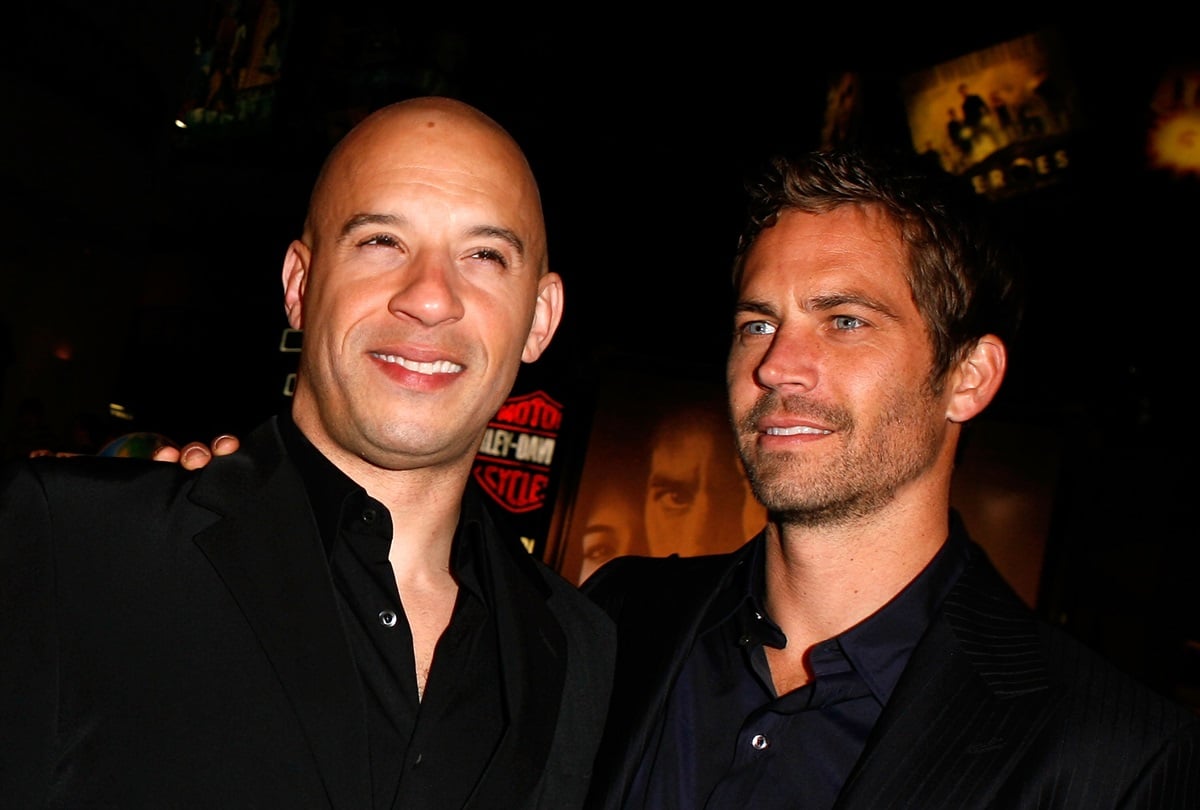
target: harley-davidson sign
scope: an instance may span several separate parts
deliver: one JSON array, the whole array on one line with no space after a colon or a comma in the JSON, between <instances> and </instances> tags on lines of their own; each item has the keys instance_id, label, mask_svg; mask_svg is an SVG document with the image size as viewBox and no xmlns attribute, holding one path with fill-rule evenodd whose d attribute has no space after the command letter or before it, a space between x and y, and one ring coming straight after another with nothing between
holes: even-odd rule
<instances>
[{"instance_id":1,"label":"harley-davidson sign","mask_svg":"<svg viewBox=\"0 0 1200 810\"><path fill-rule=\"evenodd\" d=\"M498 504L514 514L530 512L545 507L550 485L550 470L562 421L563 406L542 391L511 397L490 422L476 457L473 473L476 480Z\"/></svg>"}]
</instances>

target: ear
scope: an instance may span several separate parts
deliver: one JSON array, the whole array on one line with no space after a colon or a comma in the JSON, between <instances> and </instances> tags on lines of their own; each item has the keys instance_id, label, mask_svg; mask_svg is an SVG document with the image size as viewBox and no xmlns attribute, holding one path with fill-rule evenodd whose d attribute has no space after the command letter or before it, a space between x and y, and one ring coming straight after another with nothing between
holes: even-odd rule
<instances>
[{"instance_id":1,"label":"ear","mask_svg":"<svg viewBox=\"0 0 1200 810\"><path fill-rule=\"evenodd\" d=\"M949 398L947 406L947 418L952 422L960 423L968 421L983 411L992 400L999 389L1006 370L1007 352L1003 341L991 334L981 337L968 353L957 365L950 375Z\"/></svg>"},{"instance_id":2,"label":"ear","mask_svg":"<svg viewBox=\"0 0 1200 810\"><path fill-rule=\"evenodd\" d=\"M307 284L307 269L311 260L311 249L300 240L294 240L289 246L283 263L282 276L285 310L289 324L294 329L301 330L303 326L303 301Z\"/></svg>"},{"instance_id":3,"label":"ear","mask_svg":"<svg viewBox=\"0 0 1200 810\"><path fill-rule=\"evenodd\" d=\"M521 360L527 364L536 361L542 354L550 342L562 318L564 297L561 277L556 273L548 272L539 279L539 287L532 324L527 338Z\"/></svg>"}]
</instances>

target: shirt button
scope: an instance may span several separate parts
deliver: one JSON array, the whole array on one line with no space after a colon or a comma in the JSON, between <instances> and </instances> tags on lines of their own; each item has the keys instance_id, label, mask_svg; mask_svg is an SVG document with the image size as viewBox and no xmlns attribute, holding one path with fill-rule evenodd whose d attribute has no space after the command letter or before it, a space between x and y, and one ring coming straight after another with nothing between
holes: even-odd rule
<instances>
[{"instance_id":1,"label":"shirt button","mask_svg":"<svg viewBox=\"0 0 1200 810\"><path fill-rule=\"evenodd\" d=\"M371 508L363 509L361 516L362 523L369 525L376 521L377 515L376 511Z\"/></svg>"},{"instance_id":2,"label":"shirt button","mask_svg":"<svg viewBox=\"0 0 1200 810\"><path fill-rule=\"evenodd\" d=\"M389 628L394 627L397 622L397 615L394 611L388 610L379 611L378 617L382 625Z\"/></svg>"},{"instance_id":3,"label":"shirt button","mask_svg":"<svg viewBox=\"0 0 1200 810\"><path fill-rule=\"evenodd\" d=\"M760 751L769 747L769 741L764 735L758 734L753 737L751 741L752 747Z\"/></svg>"},{"instance_id":4,"label":"shirt button","mask_svg":"<svg viewBox=\"0 0 1200 810\"><path fill-rule=\"evenodd\" d=\"M752 643L752 639L751 635L747 633L740 636L738 642L742 646L748 645Z\"/></svg>"}]
</instances>

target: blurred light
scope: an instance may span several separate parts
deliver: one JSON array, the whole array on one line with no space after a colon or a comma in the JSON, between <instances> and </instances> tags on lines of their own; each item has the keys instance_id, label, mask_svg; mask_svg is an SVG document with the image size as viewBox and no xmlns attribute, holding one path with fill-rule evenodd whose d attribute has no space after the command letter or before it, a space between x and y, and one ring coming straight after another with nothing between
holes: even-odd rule
<instances>
[{"instance_id":1,"label":"blurred light","mask_svg":"<svg viewBox=\"0 0 1200 810\"><path fill-rule=\"evenodd\" d=\"M132 421L135 417L124 406L118 403L109 403L109 414L115 418L127 421Z\"/></svg>"},{"instance_id":2,"label":"blurred light","mask_svg":"<svg viewBox=\"0 0 1200 810\"><path fill-rule=\"evenodd\" d=\"M1200 110L1184 110L1161 117L1150 133L1148 152L1152 167L1171 170L1179 174L1200 173Z\"/></svg>"}]
</instances>

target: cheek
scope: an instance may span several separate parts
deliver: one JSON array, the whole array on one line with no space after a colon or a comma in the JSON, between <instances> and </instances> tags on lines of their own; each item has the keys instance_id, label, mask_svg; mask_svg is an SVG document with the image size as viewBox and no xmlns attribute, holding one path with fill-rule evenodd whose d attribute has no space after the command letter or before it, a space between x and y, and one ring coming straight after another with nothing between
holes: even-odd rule
<instances>
[{"instance_id":1,"label":"cheek","mask_svg":"<svg viewBox=\"0 0 1200 810\"><path fill-rule=\"evenodd\" d=\"M358 325L367 322L376 321L381 324L389 324L398 316L392 312L391 302L395 293L392 288L378 284L360 283L340 287L335 294L322 297L321 310L325 319L336 328L345 332L351 331Z\"/></svg>"},{"instance_id":2,"label":"cheek","mask_svg":"<svg viewBox=\"0 0 1200 810\"><path fill-rule=\"evenodd\" d=\"M753 368L742 356L731 353L726 366L726 385L732 399L736 391L754 385Z\"/></svg>"},{"instance_id":3,"label":"cheek","mask_svg":"<svg viewBox=\"0 0 1200 810\"><path fill-rule=\"evenodd\" d=\"M303 301L306 328L320 326L325 332L355 320L354 312L365 309L367 300L371 299L361 285L345 283L335 286L316 283L311 283Z\"/></svg>"},{"instance_id":4,"label":"cheek","mask_svg":"<svg viewBox=\"0 0 1200 810\"><path fill-rule=\"evenodd\" d=\"M727 377L727 390L730 409L730 413L736 425L745 414L756 404L763 392L753 379L742 375Z\"/></svg>"},{"instance_id":5,"label":"cheek","mask_svg":"<svg viewBox=\"0 0 1200 810\"><path fill-rule=\"evenodd\" d=\"M527 300L510 299L512 300L493 300L480 303L475 310L481 315L476 320L481 339L492 346L503 347L504 355L521 354L530 333L533 317L533 309Z\"/></svg>"}]
</instances>

